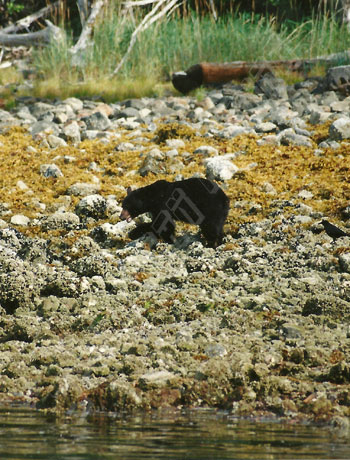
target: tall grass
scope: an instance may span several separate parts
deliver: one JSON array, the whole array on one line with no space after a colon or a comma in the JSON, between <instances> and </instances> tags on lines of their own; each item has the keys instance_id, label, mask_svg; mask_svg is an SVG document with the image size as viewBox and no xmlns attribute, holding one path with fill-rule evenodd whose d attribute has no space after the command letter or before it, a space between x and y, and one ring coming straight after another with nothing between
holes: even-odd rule
<instances>
[{"instance_id":1,"label":"tall grass","mask_svg":"<svg viewBox=\"0 0 350 460\"><path fill-rule=\"evenodd\" d=\"M66 41L59 45L53 44L36 52L34 56L34 64L40 81L45 82L55 81L58 86L57 92L64 90L73 94L84 86L96 91L118 98L118 92L126 82L134 81L142 94L142 81L148 94L152 92L149 88L157 82L164 81L172 72L185 69L196 63L203 61L216 62L226 62L239 60L254 61L300 58L308 58L340 51L350 48L350 35L346 28L330 17L315 18L300 24L287 24L277 27L273 19L259 18L246 15L230 15L220 18L215 23L210 16L202 17L192 14L181 19L176 17L154 25L140 34L132 51L117 77L112 79L108 78L126 51L135 25L115 11L108 14L94 32L94 43L85 55L84 66L78 69L71 66L69 48L73 43L68 33Z\"/></svg>"}]
</instances>

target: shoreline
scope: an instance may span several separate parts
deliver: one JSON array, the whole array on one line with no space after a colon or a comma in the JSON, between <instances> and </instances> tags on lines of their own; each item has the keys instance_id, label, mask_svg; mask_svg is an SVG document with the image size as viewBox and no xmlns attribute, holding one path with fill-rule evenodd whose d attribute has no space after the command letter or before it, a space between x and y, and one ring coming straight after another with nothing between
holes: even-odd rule
<instances>
[{"instance_id":1,"label":"shoreline","mask_svg":"<svg viewBox=\"0 0 350 460\"><path fill-rule=\"evenodd\" d=\"M207 407L227 410L240 417L272 415L281 419L328 423L349 423L350 411L350 237L340 238L334 242L323 231L319 221L325 216L344 229L347 223L349 137L339 119L349 119L350 101L331 90L315 97L311 90L286 88L277 98L245 92L228 84L209 92L202 102L189 96L125 101L114 105L71 99L52 103L32 100L19 105L1 124L0 277L0 399L18 401L55 412L104 410L112 411ZM159 179L176 180L195 176L209 177L218 182L232 201L223 244L214 250L206 247L196 228L177 223L177 240L173 246L146 237L132 242L126 236L135 223L119 222L120 204L128 186L140 187Z\"/></svg>"}]
</instances>

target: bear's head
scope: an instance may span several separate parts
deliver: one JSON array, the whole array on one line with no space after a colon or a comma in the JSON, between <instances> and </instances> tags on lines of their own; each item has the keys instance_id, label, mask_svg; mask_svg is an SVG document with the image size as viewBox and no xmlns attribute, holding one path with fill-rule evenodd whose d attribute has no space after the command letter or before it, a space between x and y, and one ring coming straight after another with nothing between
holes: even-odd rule
<instances>
[{"instance_id":1,"label":"bear's head","mask_svg":"<svg viewBox=\"0 0 350 460\"><path fill-rule=\"evenodd\" d=\"M122 203L122 211L120 215L120 219L125 220L129 222L135 217L136 217L144 212L144 202L139 195L138 190L132 191L129 186L127 190L127 195Z\"/></svg>"}]
</instances>

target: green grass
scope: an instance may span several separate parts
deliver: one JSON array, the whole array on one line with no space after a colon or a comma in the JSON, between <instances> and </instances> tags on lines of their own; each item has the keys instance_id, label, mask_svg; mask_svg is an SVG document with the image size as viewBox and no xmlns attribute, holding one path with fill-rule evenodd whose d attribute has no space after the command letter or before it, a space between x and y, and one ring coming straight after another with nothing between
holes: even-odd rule
<instances>
[{"instance_id":1,"label":"green grass","mask_svg":"<svg viewBox=\"0 0 350 460\"><path fill-rule=\"evenodd\" d=\"M154 25L149 29L141 33L129 57L116 77L109 77L126 51L134 26L130 21L111 11L95 29L93 46L85 53L85 65L81 68L71 67L69 48L73 45L69 32L65 41L59 45L55 44L36 50L33 59L37 75L35 91L37 95L55 97L70 95L85 97L100 95L106 100L118 100L128 97L137 97L160 94L161 83L168 80L173 72L186 69L192 65L203 61L214 62L278 60L282 59L307 58L338 52L350 48L350 35L347 30L333 19L325 16L321 19L315 18L300 24L285 23L277 27L273 19L259 18L246 15L226 16L216 22L209 16L203 18L193 14L181 19L175 17Z\"/></svg>"}]
</instances>

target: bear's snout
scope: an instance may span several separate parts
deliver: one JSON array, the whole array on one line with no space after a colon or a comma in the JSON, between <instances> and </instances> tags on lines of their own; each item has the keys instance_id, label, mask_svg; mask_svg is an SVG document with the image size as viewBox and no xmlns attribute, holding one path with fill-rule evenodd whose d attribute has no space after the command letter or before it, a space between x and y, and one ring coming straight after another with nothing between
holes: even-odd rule
<instances>
[{"instance_id":1,"label":"bear's snout","mask_svg":"<svg viewBox=\"0 0 350 460\"><path fill-rule=\"evenodd\" d=\"M127 209L122 209L122 211L120 215L120 219L125 220L128 222L129 222L133 219L132 218L129 213Z\"/></svg>"}]
</instances>

